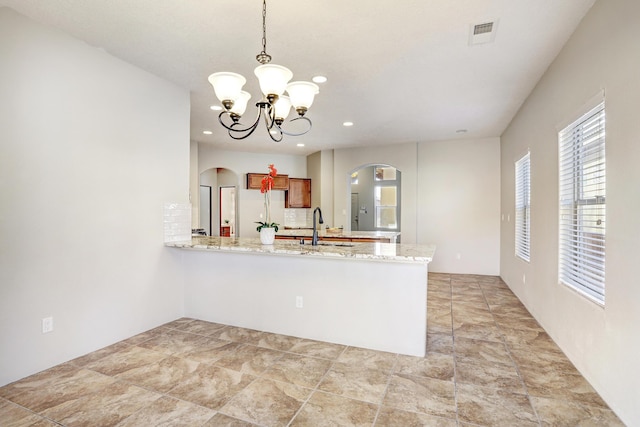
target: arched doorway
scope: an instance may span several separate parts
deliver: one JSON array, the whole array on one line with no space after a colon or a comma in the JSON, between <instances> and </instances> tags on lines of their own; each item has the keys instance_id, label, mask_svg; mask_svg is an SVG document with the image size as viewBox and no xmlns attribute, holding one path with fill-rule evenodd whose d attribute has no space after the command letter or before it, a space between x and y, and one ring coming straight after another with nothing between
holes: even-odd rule
<instances>
[{"instance_id":1,"label":"arched doorway","mask_svg":"<svg viewBox=\"0 0 640 427\"><path fill-rule=\"evenodd\" d=\"M222 168L211 168L201 173L199 178L200 188L200 198L199 202L200 208L200 227L206 231L207 235L214 236L223 236L238 237L240 231L238 225L238 194L239 182L238 175L230 169Z\"/></svg>"},{"instance_id":2,"label":"arched doorway","mask_svg":"<svg viewBox=\"0 0 640 427\"><path fill-rule=\"evenodd\" d=\"M362 166L351 172L350 183L351 231L400 231L401 227L401 171L390 165L382 164L371 164Z\"/></svg>"}]
</instances>

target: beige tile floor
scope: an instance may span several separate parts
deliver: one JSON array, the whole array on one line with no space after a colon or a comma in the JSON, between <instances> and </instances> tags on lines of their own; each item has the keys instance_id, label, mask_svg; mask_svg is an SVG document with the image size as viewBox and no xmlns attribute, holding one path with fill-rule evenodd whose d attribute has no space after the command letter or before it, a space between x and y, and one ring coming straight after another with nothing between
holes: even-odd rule
<instances>
[{"instance_id":1,"label":"beige tile floor","mask_svg":"<svg viewBox=\"0 0 640 427\"><path fill-rule=\"evenodd\" d=\"M427 356L418 358L290 337L183 318L0 388L0 426L288 426L597 426L623 425L499 278L484 276L433 274L429 275Z\"/></svg>"}]
</instances>

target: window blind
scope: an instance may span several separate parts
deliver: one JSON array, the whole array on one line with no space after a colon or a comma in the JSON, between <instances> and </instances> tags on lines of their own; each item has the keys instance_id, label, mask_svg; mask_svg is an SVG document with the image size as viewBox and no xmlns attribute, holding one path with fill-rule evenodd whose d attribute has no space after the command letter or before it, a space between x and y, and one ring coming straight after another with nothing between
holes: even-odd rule
<instances>
[{"instance_id":1,"label":"window blind","mask_svg":"<svg viewBox=\"0 0 640 427\"><path fill-rule=\"evenodd\" d=\"M515 163L515 255L526 261L530 261L530 154L528 153Z\"/></svg>"},{"instance_id":2,"label":"window blind","mask_svg":"<svg viewBox=\"0 0 640 427\"><path fill-rule=\"evenodd\" d=\"M605 151L605 110L602 102L559 133L559 215L559 280L600 304L605 304L605 242L606 184Z\"/></svg>"}]
</instances>

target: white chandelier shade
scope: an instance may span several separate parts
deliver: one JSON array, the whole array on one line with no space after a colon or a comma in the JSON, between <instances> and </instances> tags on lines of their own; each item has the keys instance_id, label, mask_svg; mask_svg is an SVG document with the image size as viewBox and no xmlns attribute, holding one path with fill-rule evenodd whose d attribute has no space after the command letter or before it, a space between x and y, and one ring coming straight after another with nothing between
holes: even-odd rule
<instances>
[{"instance_id":1,"label":"white chandelier shade","mask_svg":"<svg viewBox=\"0 0 640 427\"><path fill-rule=\"evenodd\" d=\"M229 111L231 114L235 114L238 116L242 116L246 110L247 104L252 95L245 91L241 91L238 97L236 98L232 107Z\"/></svg>"},{"instance_id":2,"label":"white chandelier shade","mask_svg":"<svg viewBox=\"0 0 640 427\"><path fill-rule=\"evenodd\" d=\"M254 73L258 79L261 90L264 96L267 97L271 95L275 95L280 96L285 92L288 82L293 77L293 73L286 67L274 64L264 64L255 68Z\"/></svg>"},{"instance_id":3,"label":"white chandelier shade","mask_svg":"<svg viewBox=\"0 0 640 427\"><path fill-rule=\"evenodd\" d=\"M298 113L302 108L305 111L310 108L313 102L315 95L319 93L319 88L316 84L309 82L300 81L294 82L288 84L286 89L291 101L291 103Z\"/></svg>"},{"instance_id":4,"label":"white chandelier shade","mask_svg":"<svg viewBox=\"0 0 640 427\"><path fill-rule=\"evenodd\" d=\"M280 120L282 122L287 118L290 112L291 108L291 103L289 97L282 95L284 96L280 96L274 107L275 109L275 117L276 121Z\"/></svg>"},{"instance_id":5,"label":"white chandelier shade","mask_svg":"<svg viewBox=\"0 0 640 427\"><path fill-rule=\"evenodd\" d=\"M246 79L240 74L229 72L218 72L210 75L208 79L213 88L217 98L224 104L227 101L234 101L239 98L242 87L246 82Z\"/></svg>"}]
</instances>

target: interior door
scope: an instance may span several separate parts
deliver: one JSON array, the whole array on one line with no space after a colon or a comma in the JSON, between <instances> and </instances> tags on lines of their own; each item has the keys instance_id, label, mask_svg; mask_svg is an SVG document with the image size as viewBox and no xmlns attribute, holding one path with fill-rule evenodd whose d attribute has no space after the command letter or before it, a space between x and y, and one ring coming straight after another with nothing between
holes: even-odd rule
<instances>
[{"instance_id":1,"label":"interior door","mask_svg":"<svg viewBox=\"0 0 640 427\"><path fill-rule=\"evenodd\" d=\"M358 193L352 193L351 196L351 231L358 231L359 229L358 219L359 211L359 200Z\"/></svg>"},{"instance_id":2,"label":"interior door","mask_svg":"<svg viewBox=\"0 0 640 427\"><path fill-rule=\"evenodd\" d=\"M211 236L211 187L202 185L200 187L200 228L204 228L208 236Z\"/></svg>"},{"instance_id":3,"label":"interior door","mask_svg":"<svg viewBox=\"0 0 640 427\"><path fill-rule=\"evenodd\" d=\"M236 235L236 186L223 186L219 188L219 219L220 235L223 236L232 237Z\"/></svg>"}]
</instances>

